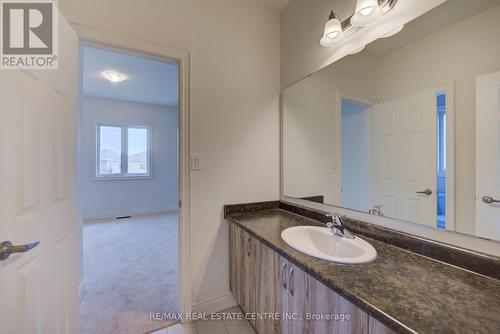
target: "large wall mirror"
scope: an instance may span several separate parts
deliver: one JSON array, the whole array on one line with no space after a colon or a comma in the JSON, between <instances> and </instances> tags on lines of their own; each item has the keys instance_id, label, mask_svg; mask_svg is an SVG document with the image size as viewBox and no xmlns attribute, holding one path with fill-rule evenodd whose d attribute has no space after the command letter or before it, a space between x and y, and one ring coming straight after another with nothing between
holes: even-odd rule
<instances>
[{"instance_id":1,"label":"large wall mirror","mask_svg":"<svg viewBox=\"0 0 500 334\"><path fill-rule=\"evenodd\" d=\"M409 23L396 35L378 40L366 46L362 52L345 57L283 90L282 130L282 190L284 196L313 201L447 230L470 234L494 240L500 240L500 201L500 171L500 0L449 0Z\"/></svg>"}]
</instances>

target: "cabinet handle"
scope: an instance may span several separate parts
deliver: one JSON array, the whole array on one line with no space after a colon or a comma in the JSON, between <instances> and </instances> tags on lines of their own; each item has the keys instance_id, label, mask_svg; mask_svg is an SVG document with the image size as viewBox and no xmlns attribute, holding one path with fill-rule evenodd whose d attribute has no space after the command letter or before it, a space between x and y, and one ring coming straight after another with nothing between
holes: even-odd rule
<instances>
[{"instance_id":1,"label":"cabinet handle","mask_svg":"<svg viewBox=\"0 0 500 334\"><path fill-rule=\"evenodd\" d=\"M293 284L293 279L294 269L295 268L291 267L288 280L289 282L289 287L290 293L293 298L294 295L294 288L292 282Z\"/></svg>"},{"instance_id":2,"label":"cabinet handle","mask_svg":"<svg viewBox=\"0 0 500 334\"><path fill-rule=\"evenodd\" d=\"M284 261L281 272L282 278L282 285L285 290L287 289L286 279L285 270L287 266L287 263L285 262Z\"/></svg>"},{"instance_id":3,"label":"cabinet handle","mask_svg":"<svg viewBox=\"0 0 500 334\"><path fill-rule=\"evenodd\" d=\"M250 244L251 238L249 237L247 241L247 254L249 258L250 256Z\"/></svg>"}]
</instances>

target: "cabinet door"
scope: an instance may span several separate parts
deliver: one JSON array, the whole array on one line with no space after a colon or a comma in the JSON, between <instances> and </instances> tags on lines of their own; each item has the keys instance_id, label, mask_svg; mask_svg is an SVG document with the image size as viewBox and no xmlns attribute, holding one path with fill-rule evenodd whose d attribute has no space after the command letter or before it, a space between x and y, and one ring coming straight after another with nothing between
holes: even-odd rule
<instances>
[{"instance_id":1,"label":"cabinet door","mask_svg":"<svg viewBox=\"0 0 500 334\"><path fill-rule=\"evenodd\" d=\"M292 319L284 319L282 325L282 333L291 334L298 334L309 333L313 334L328 333L368 334L368 317L367 313L363 311L294 265L288 262L287 290L285 291L287 309L285 310Z\"/></svg>"},{"instance_id":2,"label":"cabinet door","mask_svg":"<svg viewBox=\"0 0 500 334\"><path fill-rule=\"evenodd\" d=\"M309 307L307 311L316 319L311 317L308 321L308 333L339 333L362 334L368 333L368 317L367 313L363 311L353 304L333 291L317 280L311 277L308 283L308 293L310 301ZM320 315L325 315L330 317L330 319L322 319Z\"/></svg>"},{"instance_id":3,"label":"cabinet door","mask_svg":"<svg viewBox=\"0 0 500 334\"><path fill-rule=\"evenodd\" d=\"M256 312L255 303L256 291L255 293L256 275L255 269L256 249L256 240L243 230L234 224L229 224L230 278L230 289L235 299L242 309L244 313L251 313ZM250 321L254 326L255 322Z\"/></svg>"},{"instance_id":4,"label":"cabinet door","mask_svg":"<svg viewBox=\"0 0 500 334\"><path fill-rule=\"evenodd\" d=\"M241 282L240 275L241 271L242 257L244 253L242 249L240 230L237 226L233 224L229 224L229 267L230 278L229 276L230 289L237 303L241 305Z\"/></svg>"},{"instance_id":5,"label":"cabinet door","mask_svg":"<svg viewBox=\"0 0 500 334\"><path fill-rule=\"evenodd\" d=\"M374 318L370 316L369 319L369 334L395 334L395 332L390 329L380 322Z\"/></svg>"},{"instance_id":6,"label":"cabinet door","mask_svg":"<svg viewBox=\"0 0 500 334\"><path fill-rule=\"evenodd\" d=\"M276 313L280 313L281 288L280 273L280 256L262 243L257 241L256 246L255 268L256 274L256 311L263 315L268 315ZM256 319L255 328L258 333L280 333L279 328L279 320L274 317L266 316L266 318Z\"/></svg>"},{"instance_id":7,"label":"cabinet door","mask_svg":"<svg viewBox=\"0 0 500 334\"><path fill-rule=\"evenodd\" d=\"M279 333L284 334L288 334L289 330L288 329L292 327L292 320L287 318L289 313L288 296L288 291L289 281L288 283L290 264L287 260L280 256L278 261L279 265L278 271L278 275L280 286L279 286L277 299L278 305L278 312L280 312L279 329Z\"/></svg>"},{"instance_id":8,"label":"cabinet door","mask_svg":"<svg viewBox=\"0 0 500 334\"><path fill-rule=\"evenodd\" d=\"M288 297L287 301L288 311L288 316L292 318L287 321L286 334L298 334L311 333L308 329L308 323L306 319L306 314L309 310L311 306L310 303L310 297L308 290L309 281L311 277L303 271L293 264L289 262L288 264L289 268L288 273Z\"/></svg>"},{"instance_id":9,"label":"cabinet door","mask_svg":"<svg viewBox=\"0 0 500 334\"><path fill-rule=\"evenodd\" d=\"M240 233L241 253L241 263L239 279L240 279L240 305L244 313L255 313L256 311L255 303L256 295L256 272L255 268L256 256L256 240L250 236L251 235L239 228ZM249 319L250 323L255 327L255 320Z\"/></svg>"}]
</instances>

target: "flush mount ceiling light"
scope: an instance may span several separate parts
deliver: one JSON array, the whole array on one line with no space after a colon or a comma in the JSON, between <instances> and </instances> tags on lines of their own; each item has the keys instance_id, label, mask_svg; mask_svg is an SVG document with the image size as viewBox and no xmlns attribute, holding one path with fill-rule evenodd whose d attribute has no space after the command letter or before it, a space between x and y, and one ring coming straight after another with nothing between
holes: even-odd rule
<instances>
[{"instance_id":1,"label":"flush mount ceiling light","mask_svg":"<svg viewBox=\"0 0 500 334\"><path fill-rule=\"evenodd\" d=\"M336 14L332 11L331 11L328 22L325 24L324 31L323 35L319 43L323 46L327 46L334 42L334 41L339 40L342 34L342 28L341 23L339 19Z\"/></svg>"},{"instance_id":2,"label":"flush mount ceiling light","mask_svg":"<svg viewBox=\"0 0 500 334\"><path fill-rule=\"evenodd\" d=\"M324 47L330 47L336 44L336 42L349 37L377 18L385 14L393 9L398 1L399 0L357 0L355 12L352 16L342 22L338 18L332 10L331 12L328 21L325 25L324 31L320 43ZM392 34L395 34L400 31L396 31ZM382 37L390 37L388 35Z\"/></svg>"},{"instance_id":3,"label":"flush mount ceiling light","mask_svg":"<svg viewBox=\"0 0 500 334\"><path fill-rule=\"evenodd\" d=\"M397 28L392 30L381 36L381 38L387 38L395 35L401 31L403 30L404 26L405 25L402 25L398 27Z\"/></svg>"},{"instance_id":4,"label":"flush mount ceiling light","mask_svg":"<svg viewBox=\"0 0 500 334\"><path fill-rule=\"evenodd\" d=\"M362 27L368 24L378 17L381 13L381 9L379 6L379 0L357 0L355 12L350 21L351 25L355 27Z\"/></svg>"},{"instance_id":5,"label":"flush mount ceiling light","mask_svg":"<svg viewBox=\"0 0 500 334\"><path fill-rule=\"evenodd\" d=\"M101 71L102 76L112 83L118 83L127 80L127 76L125 74L111 70L107 70L102 72Z\"/></svg>"}]
</instances>

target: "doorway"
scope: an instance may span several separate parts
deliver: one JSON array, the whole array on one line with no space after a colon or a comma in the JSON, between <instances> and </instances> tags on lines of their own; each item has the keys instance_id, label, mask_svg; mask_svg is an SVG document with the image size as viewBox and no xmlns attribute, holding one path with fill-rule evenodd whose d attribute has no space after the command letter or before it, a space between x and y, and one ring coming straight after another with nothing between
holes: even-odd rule
<instances>
[{"instance_id":1,"label":"doorway","mask_svg":"<svg viewBox=\"0 0 500 334\"><path fill-rule=\"evenodd\" d=\"M146 333L168 326L174 321L151 320L150 313L179 313L179 100L178 96L179 70L178 64L168 60L87 43L83 43L80 48L82 75L81 107L78 127L80 146L78 161L80 172L79 187L83 242L83 266L81 304L81 333Z\"/></svg>"},{"instance_id":2,"label":"doorway","mask_svg":"<svg viewBox=\"0 0 500 334\"><path fill-rule=\"evenodd\" d=\"M360 211L366 211L367 206L368 194L369 159L368 154L369 126L369 115L368 111L370 106L364 103L344 98L341 101L341 202L341 206Z\"/></svg>"},{"instance_id":3,"label":"doorway","mask_svg":"<svg viewBox=\"0 0 500 334\"><path fill-rule=\"evenodd\" d=\"M446 229L446 195L447 173L447 136L446 131L447 127L446 98L446 92L440 92L436 94L437 123L436 145L437 159L437 178L436 182L437 196L437 228L442 229Z\"/></svg>"}]
</instances>

